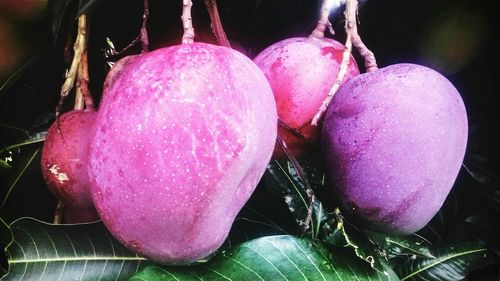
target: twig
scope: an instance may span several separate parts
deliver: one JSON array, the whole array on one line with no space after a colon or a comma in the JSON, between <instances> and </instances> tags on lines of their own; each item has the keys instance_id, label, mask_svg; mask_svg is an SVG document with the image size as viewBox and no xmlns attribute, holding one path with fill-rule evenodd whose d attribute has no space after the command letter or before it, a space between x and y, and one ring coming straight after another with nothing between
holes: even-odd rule
<instances>
[{"instance_id":1,"label":"twig","mask_svg":"<svg viewBox=\"0 0 500 281\"><path fill-rule=\"evenodd\" d=\"M88 86L89 80L88 63L87 50L82 55L80 65L77 76L76 88L75 109L84 109L83 104L88 109L94 109L94 103Z\"/></svg>"},{"instance_id":2,"label":"twig","mask_svg":"<svg viewBox=\"0 0 500 281\"><path fill-rule=\"evenodd\" d=\"M191 0L183 0L183 9L182 13L181 18L183 25L184 31L182 39L182 43L185 44L194 42L195 33L194 30L192 23L191 11L192 5L193 5Z\"/></svg>"},{"instance_id":3,"label":"twig","mask_svg":"<svg viewBox=\"0 0 500 281\"><path fill-rule=\"evenodd\" d=\"M223 28L218 10L216 0L204 0L206 6L211 20L211 25L212 31L216 38L219 45L231 48L231 46L229 41Z\"/></svg>"},{"instance_id":4,"label":"twig","mask_svg":"<svg viewBox=\"0 0 500 281\"><path fill-rule=\"evenodd\" d=\"M309 229L312 218L314 208L315 196L311 186L308 181L301 166L293 155L288 148L285 141L278 135L276 141L287 157L292 165L295 169L299 178L302 182L306 190L306 193L309 198L309 204L306 217L302 231L304 233Z\"/></svg>"},{"instance_id":5,"label":"twig","mask_svg":"<svg viewBox=\"0 0 500 281\"><path fill-rule=\"evenodd\" d=\"M352 6L352 12L353 14L349 16L348 21L350 22L348 31L346 28L346 32L351 33L352 43L356 48L360 54L363 58L365 63L366 72L370 72L378 69L376 59L374 53L366 47L358 33L357 26L358 0L347 0L346 7L348 5Z\"/></svg>"},{"instance_id":6,"label":"twig","mask_svg":"<svg viewBox=\"0 0 500 281\"><path fill-rule=\"evenodd\" d=\"M62 201L58 201L57 208L56 206L54 217L53 224L60 224L62 223L62 219L65 207L64 203Z\"/></svg>"},{"instance_id":7,"label":"twig","mask_svg":"<svg viewBox=\"0 0 500 281\"><path fill-rule=\"evenodd\" d=\"M83 110L84 108L84 102L82 88L83 87L82 84L84 84L80 69L81 69L81 64L79 70L77 74L76 89L75 102L74 106L74 110Z\"/></svg>"},{"instance_id":8,"label":"twig","mask_svg":"<svg viewBox=\"0 0 500 281\"><path fill-rule=\"evenodd\" d=\"M85 51L87 46L87 18L86 14L83 14L78 17L78 26L77 37L73 46L74 53L71 65L69 70L66 75L66 79L61 89L60 98L59 103L56 110L56 117L59 116L60 110L62 106L64 98L69 94L74 85L82 55Z\"/></svg>"},{"instance_id":9,"label":"twig","mask_svg":"<svg viewBox=\"0 0 500 281\"><path fill-rule=\"evenodd\" d=\"M352 38L350 33L347 33L347 36L345 45L345 49L343 53L342 60L338 74L336 80L334 84L323 101L318 111L313 118L311 122L311 126L317 126L319 122L322 118L327 109L329 104L330 104L333 97L338 90L344 78L348 68L348 64L352 50ZM349 21L346 21L346 30L349 23ZM347 12L347 5L346 10Z\"/></svg>"},{"instance_id":10,"label":"twig","mask_svg":"<svg viewBox=\"0 0 500 281\"><path fill-rule=\"evenodd\" d=\"M142 53L145 53L149 51L149 41L147 29L147 22L149 15L149 7L148 0L144 0L144 9L142 19L142 24L140 34L140 38L142 46Z\"/></svg>"},{"instance_id":11,"label":"twig","mask_svg":"<svg viewBox=\"0 0 500 281\"><path fill-rule=\"evenodd\" d=\"M144 8L142 18L142 22L141 29L139 33L128 45L123 48L119 50L115 50L113 45L113 50L108 54L105 55L110 56L116 56L121 54L125 52L136 45L140 40L141 42L141 46L142 48L141 53L145 53L149 51L149 39L147 29L147 23L149 16L149 7L148 0L144 0ZM108 38L108 45L110 41Z\"/></svg>"},{"instance_id":12,"label":"twig","mask_svg":"<svg viewBox=\"0 0 500 281\"><path fill-rule=\"evenodd\" d=\"M331 101L338 90L348 70L348 65L353 45L356 47L364 59L366 68L368 72L378 69L377 66L374 54L363 43L357 31L357 20L358 0L346 0L345 20L345 28L347 36L341 64L336 80L334 84L324 100L318 111L313 118L311 122L312 126L317 126L327 109Z\"/></svg>"},{"instance_id":13,"label":"twig","mask_svg":"<svg viewBox=\"0 0 500 281\"><path fill-rule=\"evenodd\" d=\"M335 33L331 24L329 21L329 16L334 5L335 1L333 0L323 0L320 18L318 22L316 27L311 34L310 37L312 37L320 39L324 38L325 34L324 34L327 27L328 27L331 34L335 34Z\"/></svg>"}]
</instances>

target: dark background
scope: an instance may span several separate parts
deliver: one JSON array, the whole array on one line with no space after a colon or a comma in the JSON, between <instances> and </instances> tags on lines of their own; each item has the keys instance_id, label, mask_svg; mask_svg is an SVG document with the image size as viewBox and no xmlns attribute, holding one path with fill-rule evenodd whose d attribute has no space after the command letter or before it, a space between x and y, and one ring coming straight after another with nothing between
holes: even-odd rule
<instances>
[{"instance_id":1,"label":"dark background","mask_svg":"<svg viewBox=\"0 0 500 281\"><path fill-rule=\"evenodd\" d=\"M359 31L365 43L376 55L380 67L402 62L418 63L432 67L444 74L457 87L463 98L468 111L470 132L467 156L480 155L491 170L499 174L499 121L498 114L499 102L497 86L498 46L494 41L498 35L499 19L499 1L493 0L477 1L423 1L370 0L362 2L359 15ZM43 53L42 57L10 87L0 100L0 123L27 129L33 133L48 127L54 118L54 113L71 49L65 51L66 42L73 42L75 5L63 20L61 31L57 39L51 33L49 21L41 24L40 31L47 36L38 42ZM315 26L320 7L319 1L303 0L218 0L223 23L229 38L251 57L270 44L294 36L308 36ZM140 52L140 45L120 55L104 58L106 36L119 48L123 48L137 36L141 24L142 0L127 1L105 0L90 13L90 37L89 50L91 91L98 102L104 78L108 68L105 61L114 61L126 55ZM48 221L52 220L56 201L42 182L38 157L27 170L0 215L7 221L22 216L30 216ZM182 30L180 21L181 1L151 0L148 29L152 49L179 43ZM193 14L194 24L199 40L215 42L210 30L208 15L201 0L195 0ZM344 38L342 13L336 11L331 18L337 34L333 37L343 42ZM11 144L15 137L6 130L1 130L0 147ZM65 102L65 110L71 109L72 99L71 95ZM359 55L354 52L359 65L363 65ZM2 188L7 174L2 174Z\"/></svg>"}]
</instances>

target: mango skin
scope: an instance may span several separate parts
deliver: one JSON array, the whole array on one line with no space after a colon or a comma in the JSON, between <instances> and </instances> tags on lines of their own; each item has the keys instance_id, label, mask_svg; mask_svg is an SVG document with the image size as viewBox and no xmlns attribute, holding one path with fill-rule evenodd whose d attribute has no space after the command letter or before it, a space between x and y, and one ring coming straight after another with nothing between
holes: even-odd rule
<instances>
[{"instance_id":1,"label":"mango skin","mask_svg":"<svg viewBox=\"0 0 500 281\"><path fill-rule=\"evenodd\" d=\"M73 110L62 115L53 123L49 129L42 151L41 160L41 168L43 177L47 185L53 194L65 205L64 214L64 223L81 223L95 221L100 219L94 207L89 190L89 180L87 172L87 166L89 147L91 137L90 133L97 112L86 110Z\"/></svg>"},{"instance_id":2,"label":"mango skin","mask_svg":"<svg viewBox=\"0 0 500 281\"><path fill-rule=\"evenodd\" d=\"M340 88L329 107L323 126L323 144L330 179L334 181L341 206L346 215L358 220L374 230L403 235L414 233L426 225L439 210L454 184L463 160L467 144L468 126L467 116L463 101L455 87L444 76L429 68L413 64L395 64L370 73L363 74L350 80Z\"/></svg>"},{"instance_id":3,"label":"mango skin","mask_svg":"<svg viewBox=\"0 0 500 281\"><path fill-rule=\"evenodd\" d=\"M278 116L285 125L278 128L278 135L283 139L294 156L300 158L308 154L317 143L320 137L321 126L312 126L310 123L319 108L336 81L345 48L340 42L327 38L320 39L309 37L294 37L277 42L262 51L254 58L254 62L258 65L266 76L273 90L278 110ZM342 83L354 76L359 75L359 70L354 58L350 55L347 71ZM284 156L281 148L277 145L273 156L279 158Z\"/></svg>"},{"instance_id":4,"label":"mango skin","mask_svg":"<svg viewBox=\"0 0 500 281\"><path fill-rule=\"evenodd\" d=\"M94 137L90 147L89 173L93 200L100 216L111 233L130 249L160 263L177 265L191 263L210 255L219 248L226 238L236 216L255 189L269 161L274 147L277 128L277 112L271 89L263 74L253 62L238 52L227 48L201 43L193 43L164 48L135 57L110 79L95 122Z\"/></svg>"}]
</instances>

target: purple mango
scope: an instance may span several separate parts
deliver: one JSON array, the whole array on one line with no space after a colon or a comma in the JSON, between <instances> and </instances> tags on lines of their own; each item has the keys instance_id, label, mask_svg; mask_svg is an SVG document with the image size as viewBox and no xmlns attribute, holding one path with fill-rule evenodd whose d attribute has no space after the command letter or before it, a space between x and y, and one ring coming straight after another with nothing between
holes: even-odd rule
<instances>
[{"instance_id":1,"label":"purple mango","mask_svg":"<svg viewBox=\"0 0 500 281\"><path fill-rule=\"evenodd\" d=\"M439 210L454 184L463 160L467 143L468 127L467 115L461 96L453 85L443 76L430 68L413 64L396 64L352 78L341 87L329 107L323 126L323 141L330 178L336 186L336 191L343 210L346 215L363 222L367 226L375 230L404 235L413 233L424 227Z\"/></svg>"}]
</instances>

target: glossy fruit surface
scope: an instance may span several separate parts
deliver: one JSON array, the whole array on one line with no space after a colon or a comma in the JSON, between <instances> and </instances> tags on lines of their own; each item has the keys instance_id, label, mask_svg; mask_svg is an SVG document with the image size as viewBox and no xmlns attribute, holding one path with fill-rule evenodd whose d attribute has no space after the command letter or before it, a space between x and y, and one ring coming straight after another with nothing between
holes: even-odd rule
<instances>
[{"instance_id":1,"label":"glossy fruit surface","mask_svg":"<svg viewBox=\"0 0 500 281\"><path fill-rule=\"evenodd\" d=\"M309 151L319 138L321 126L314 127L309 124L336 81L345 47L340 43L334 40L326 38L322 39L302 37L296 37L277 42L264 50L253 60L261 68L271 85L276 101L279 117L285 126L280 126L278 135L286 142L288 147L296 157L300 157ZM359 74L357 65L352 55L343 82ZM281 149L277 147L273 156L282 156Z\"/></svg>"},{"instance_id":2,"label":"glossy fruit surface","mask_svg":"<svg viewBox=\"0 0 500 281\"><path fill-rule=\"evenodd\" d=\"M277 124L276 107L269 84L260 70L250 59L231 49L202 43L193 43L159 49L136 57L127 63L121 71L115 73L108 86L99 110L90 151L89 174L92 180L92 197L102 220L113 235L129 248L158 262L169 264L187 264L208 256L218 249L226 238L235 217L254 191L270 159L276 138Z\"/></svg>"},{"instance_id":3,"label":"glossy fruit surface","mask_svg":"<svg viewBox=\"0 0 500 281\"><path fill-rule=\"evenodd\" d=\"M95 221L99 219L92 202L89 190L89 180L87 172L87 164L91 134L91 128L95 119L96 113L92 111L75 110L61 115L52 125L49 130L43 147L41 160L42 172L45 181L52 192L65 205L64 222L69 223L75 223Z\"/></svg>"},{"instance_id":4,"label":"glossy fruit surface","mask_svg":"<svg viewBox=\"0 0 500 281\"><path fill-rule=\"evenodd\" d=\"M410 234L422 228L438 212L454 183L462 163L467 143L468 127L467 115L460 95L453 85L443 76L430 68L412 64L396 64L353 78L342 86L330 105L324 122L323 133L323 141L327 163L330 170L330 177L337 186L337 192L346 214L358 219L373 229L398 234Z\"/></svg>"}]
</instances>

